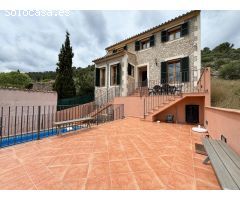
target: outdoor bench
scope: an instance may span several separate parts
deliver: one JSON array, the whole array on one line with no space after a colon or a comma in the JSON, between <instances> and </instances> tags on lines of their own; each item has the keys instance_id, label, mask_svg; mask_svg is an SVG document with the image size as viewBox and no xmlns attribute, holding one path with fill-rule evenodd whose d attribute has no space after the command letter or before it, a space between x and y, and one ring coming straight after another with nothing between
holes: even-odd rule
<instances>
[{"instance_id":1,"label":"outdoor bench","mask_svg":"<svg viewBox=\"0 0 240 200\"><path fill-rule=\"evenodd\" d=\"M85 123L88 125L86 126L90 128L91 126L90 122L95 118L91 117L87 117L85 118L80 118L71 120L63 121L55 122L54 124L56 127L57 131L57 135L59 135L61 128L62 127L66 126L66 125L70 124L79 123L77 122Z\"/></svg>"},{"instance_id":2,"label":"outdoor bench","mask_svg":"<svg viewBox=\"0 0 240 200\"><path fill-rule=\"evenodd\" d=\"M240 188L240 156L227 145L228 144L221 140L215 140L208 137L204 137L206 138L203 138L203 144L208 156L207 157L203 162L205 165L210 159L213 168L215 172L222 189L235 190L239 190Z\"/></svg>"}]
</instances>

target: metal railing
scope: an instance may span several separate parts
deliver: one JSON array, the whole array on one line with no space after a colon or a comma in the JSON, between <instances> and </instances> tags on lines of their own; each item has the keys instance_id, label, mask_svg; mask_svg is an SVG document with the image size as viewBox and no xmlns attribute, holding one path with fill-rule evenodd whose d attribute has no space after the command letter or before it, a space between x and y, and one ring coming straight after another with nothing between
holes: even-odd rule
<instances>
[{"instance_id":1,"label":"metal railing","mask_svg":"<svg viewBox=\"0 0 240 200\"><path fill-rule=\"evenodd\" d=\"M120 104L116 105L109 105L104 107L96 106L95 109L89 110L84 110L82 105L64 109L64 107L58 108L55 106L27 106L5 107L0 107L0 147L4 147L26 142L36 140L55 135L57 134L56 128L53 122L60 121L66 121L68 120L86 117L92 117L90 124L94 126L103 123L124 118L124 105ZM60 130L62 133L77 130L87 126L84 124L79 124L73 123L67 125Z\"/></svg>"}]
</instances>

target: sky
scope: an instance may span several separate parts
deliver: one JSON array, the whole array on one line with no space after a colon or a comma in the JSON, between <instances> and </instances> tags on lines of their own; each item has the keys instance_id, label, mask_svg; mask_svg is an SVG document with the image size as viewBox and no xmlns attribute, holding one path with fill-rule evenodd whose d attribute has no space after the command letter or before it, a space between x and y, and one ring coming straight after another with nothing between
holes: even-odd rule
<instances>
[{"instance_id":1,"label":"sky","mask_svg":"<svg viewBox=\"0 0 240 200\"><path fill-rule=\"evenodd\" d=\"M20 13L21 16L11 16L5 11L0 11L0 72L19 70L23 72L40 71L55 71L58 59L58 55L61 47L65 40L66 29L70 34L70 39L74 54L73 62L73 66L80 67L85 67L91 63L93 59L101 57L105 55L105 48L113 44L152 27L162 23L187 12L183 10L178 11L70 11L67 16L24 16ZM201 11L201 48L208 47L213 48L217 45L227 41L234 44L236 48L240 48L240 11Z\"/></svg>"}]
</instances>

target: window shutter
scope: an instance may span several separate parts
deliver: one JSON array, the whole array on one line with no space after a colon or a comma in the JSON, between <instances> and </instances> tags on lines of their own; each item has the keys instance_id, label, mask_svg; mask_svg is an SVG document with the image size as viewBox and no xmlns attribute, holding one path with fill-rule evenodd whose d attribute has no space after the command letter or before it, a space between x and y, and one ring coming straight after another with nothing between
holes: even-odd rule
<instances>
[{"instance_id":1,"label":"window shutter","mask_svg":"<svg viewBox=\"0 0 240 200\"><path fill-rule=\"evenodd\" d=\"M135 41L135 51L139 51L140 49L140 41Z\"/></svg>"},{"instance_id":2,"label":"window shutter","mask_svg":"<svg viewBox=\"0 0 240 200\"><path fill-rule=\"evenodd\" d=\"M168 40L168 31L162 31L161 34L161 41L163 42L167 42Z\"/></svg>"},{"instance_id":3,"label":"window shutter","mask_svg":"<svg viewBox=\"0 0 240 200\"><path fill-rule=\"evenodd\" d=\"M95 73L95 86L100 86L100 70L101 69L97 68L95 70L96 75Z\"/></svg>"},{"instance_id":4,"label":"window shutter","mask_svg":"<svg viewBox=\"0 0 240 200\"><path fill-rule=\"evenodd\" d=\"M120 63L118 64L117 65L117 85L120 85L121 81L121 67Z\"/></svg>"},{"instance_id":5,"label":"window shutter","mask_svg":"<svg viewBox=\"0 0 240 200\"><path fill-rule=\"evenodd\" d=\"M128 75L131 75L131 64L128 63Z\"/></svg>"},{"instance_id":6,"label":"window shutter","mask_svg":"<svg viewBox=\"0 0 240 200\"><path fill-rule=\"evenodd\" d=\"M153 34L150 38L150 47L154 46L155 44L155 36Z\"/></svg>"},{"instance_id":7,"label":"window shutter","mask_svg":"<svg viewBox=\"0 0 240 200\"><path fill-rule=\"evenodd\" d=\"M190 23L186 22L185 23L181 25L181 37L188 35L189 31L189 24Z\"/></svg>"},{"instance_id":8,"label":"window shutter","mask_svg":"<svg viewBox=\"0 0 240 200\"><path fill-rule=\"evenodd\" d=\"M189 82L189 57L185 57L181 59L181 70L182 78L182 82Z\"/></svg>"},{"instance_id":9,"label":"window shutter","mask_svg":"<svg viewBox=\"0 0 240 200\"><path fill-rule=\"evenodd\" d=\"M161 83L163 84L167 82L167 62L161 62Z\"/></svg>"}]
</instances>

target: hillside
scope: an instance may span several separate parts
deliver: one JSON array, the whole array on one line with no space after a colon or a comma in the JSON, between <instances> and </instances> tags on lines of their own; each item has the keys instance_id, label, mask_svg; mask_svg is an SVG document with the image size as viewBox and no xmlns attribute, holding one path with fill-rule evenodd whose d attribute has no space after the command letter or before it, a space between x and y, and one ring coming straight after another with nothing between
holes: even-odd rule
<instances>
[{"instance_id":1,"label":"hillside","mask_svg":"<svg viewBox=\"0 0 240 200\"><path fill-rule=\"evenodd\" d=\"M240 80L225 80L217 78L212 78L211 85L211 105L215 107L219 107L236 109L240 109Z\"/></svg>"}]
</instances>

